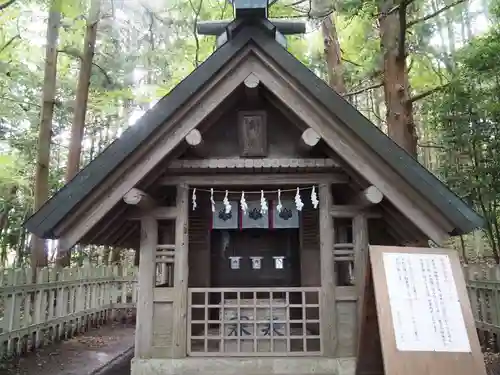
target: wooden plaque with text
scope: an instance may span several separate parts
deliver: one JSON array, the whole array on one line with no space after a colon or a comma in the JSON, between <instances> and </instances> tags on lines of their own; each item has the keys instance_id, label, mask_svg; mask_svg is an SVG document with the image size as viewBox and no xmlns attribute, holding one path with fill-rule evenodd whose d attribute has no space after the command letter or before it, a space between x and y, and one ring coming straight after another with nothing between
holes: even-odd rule
<instances>
[{"instance_id":1,"label":"wooden plaque with text","mask_svg":"<svg viewBox=\"0 0 500 375\"><path fill-rule=\"evenodd\" d=\"M356 375L486 375L484 362L476 332L475 325L458 256L455 251L444 249L374 246L370 246L365 265L364 279L361 283L358 335L357 366Z\"/></svg>"}]
</instances>

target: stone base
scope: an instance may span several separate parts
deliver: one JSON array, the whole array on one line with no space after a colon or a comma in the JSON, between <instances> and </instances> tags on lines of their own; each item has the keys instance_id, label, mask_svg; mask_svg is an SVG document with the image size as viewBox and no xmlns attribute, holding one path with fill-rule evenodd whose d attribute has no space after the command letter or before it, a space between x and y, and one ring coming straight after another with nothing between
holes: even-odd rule
<instances>
[{"instance_id":1,"label":"stone base","mask_svg":"<svg viewBox=\"0 0 500 375\"><path fill-rule=\"evenodd\" d=\"M355 375L355 358L326 358L318 357L288 358L245 357L225 358L201 357L195 358L191 357L183 359L140 359L134 358L131 363L131 375L236 375L272 375L276 374L285 375L304 375L308 374L325 375Z\"/></svg>"}]
</instances>

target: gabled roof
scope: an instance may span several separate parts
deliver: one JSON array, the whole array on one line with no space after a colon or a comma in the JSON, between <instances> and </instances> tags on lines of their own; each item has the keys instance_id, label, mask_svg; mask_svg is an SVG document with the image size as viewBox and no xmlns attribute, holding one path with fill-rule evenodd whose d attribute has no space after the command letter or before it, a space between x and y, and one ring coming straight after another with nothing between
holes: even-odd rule
<instances>
[{"instance_id":1,"label":"gabled roof","mask_svg":"<svg viewBox=\"0 0 500 375\"><path fill-rule=\"evenodd\" d=\"M25 223L28 230L41 238L56 238L55 228L98 186L130 155L176 112L189 98L199 90L228 62L248 45L253 44L263 51L307 90L308 94L330 111L333 116L350 129L360 138L394 170L416 190L438 208L454 227L451 235L469 232L483 224L482 218L451 191L431 173L382 132L349 103L293 56L275 40L275 30L270 22L263 21L257 25L246 25L240 22L235 22L228 27L228 33L235 36L218 49L203 63L125 132L60 190Z\"/></svg>"}]
</instances>

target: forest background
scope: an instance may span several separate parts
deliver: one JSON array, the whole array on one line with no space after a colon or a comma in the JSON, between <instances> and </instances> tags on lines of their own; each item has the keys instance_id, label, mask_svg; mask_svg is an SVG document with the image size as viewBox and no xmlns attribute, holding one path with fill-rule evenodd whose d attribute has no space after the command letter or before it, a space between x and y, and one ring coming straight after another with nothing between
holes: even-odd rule
<instances>
[{"instance_id":1,"label":"forest background","mask_svg":"<svg viewBox=\"0 0 500 375\"><path fill-rule=\"evenodd\" d=\"M56 244L34 238L25 231L21 224L59 188L134 123L145 112L209 56L215 49L215 38L196 35L195 26L198 21L233 18L232 6L225 0L4 0L0 1L0 267L32 265L42 266L56 262L62 265L100 259L105 263L118 261L131 253L126 249L91 246L74 249L70 255L57 256ZM288 50L348 100L373 122L447 184L485 218L485 228L473 234L452 239L449 245L457 248L465 262L480 259L500 263L500 42L500 0L273 0L269 17L307 20L307 33L288 38Z\"/></svg>"}]
</instances>

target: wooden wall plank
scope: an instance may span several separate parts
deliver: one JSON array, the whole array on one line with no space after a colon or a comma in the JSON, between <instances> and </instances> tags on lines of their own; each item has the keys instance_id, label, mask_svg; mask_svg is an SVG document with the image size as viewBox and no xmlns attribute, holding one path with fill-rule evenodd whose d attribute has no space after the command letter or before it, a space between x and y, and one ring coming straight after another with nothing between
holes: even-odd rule
<instances>
[{"instance_id":1,"label":"wooden wall plank","mask_svg":"<svg viewBox=\"0 0 500 375\"><path fill-rule=\"evenodd\" d=\"M192 175L171 175L159 180L158 184L165 185L175 185L183 183L194 186L215 186L219 185L223 186L230 185L262 185L311 184L311 185L320 183L329 184L345 184L349 183L349 178L346 174L338 173L298 173L274 174L260 174L252 173L250 174L214 174Z\"/></svg>"}]
</instances>

